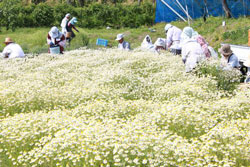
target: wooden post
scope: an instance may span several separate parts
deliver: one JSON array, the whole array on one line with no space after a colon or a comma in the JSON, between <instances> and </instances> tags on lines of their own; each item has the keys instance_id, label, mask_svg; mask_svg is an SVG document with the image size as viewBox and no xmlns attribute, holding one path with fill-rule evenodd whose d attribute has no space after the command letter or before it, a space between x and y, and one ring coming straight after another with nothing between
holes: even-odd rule
<instances>
[{"instance_id":1,"label":"wooden post","mask_svg":"<svg viewBox=\"0 0 250 167\"><path fill-rule=\"evenodd\" d=\"M248 31L248 45L250 48L250 28Z\"/></svg>"}]
</instances>

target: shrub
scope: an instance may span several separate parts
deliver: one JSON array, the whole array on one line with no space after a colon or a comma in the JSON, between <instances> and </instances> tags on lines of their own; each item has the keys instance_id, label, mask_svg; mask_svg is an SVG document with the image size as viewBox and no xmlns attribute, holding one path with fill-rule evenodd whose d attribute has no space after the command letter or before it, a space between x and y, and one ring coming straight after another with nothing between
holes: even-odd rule
<instances>
[{"instance_id":1,"label":"shrub","mask_svg":"<svg viewBox=\"0 0 250 167\"><path fill-rule=\"evenodd\" d=\"M63 4L58 4L54 6L51 6L45 3L40 3L37 5L32 5L24 6L17 0L9 1L5 0L0 3L0 26L4 26L8 29L15 29L15 27L24 27L45 26L60 25L61 21L66 13L71 13L71 15L78 18L78 26L86 28L98 28L102 27L111 26L115 28L128 27L133 28L138 27L144 25L151 25L153 21L154 13L154 9L153 5L149 3L145 3L139 6L137 5L123 5L121 4L113 5L94 3L90 5L86 6L82 8L76 8L69 5Z\"/></svg>"},{"instance_id":2,"label":"shrub","mask_svg":"<svg viewBox=\"0 0 250 167\"><path fill-rule=\"evenodd\" d=\"M87 46L89 43L89 37L85 34L81 34L81 38L82 44L83 46Z\"/></svg>"},{"instance_id":3,"label":"shrub","mask_svg":"<svg viewBox=\"0 0 250 167\"><path fill-rule=\"evenodd\" d=\"M219 62L214 60L212 61L206 61L200 64L199 65L195 70L194 73L200 77L205 76L211 76L217 83L217 88L223 90L224 90L230 93L234 93L233 92L237 87L237 86L240 82L241 75L240 71L236 69L228 70L223 70L220 66Z\"/></svg>"},{"instance_id":4,"label":"shrub","mask_svg":"<svg viewBox=\"0 0 250 167\"><path fill-rule=\"evenodd\" d=\"M32 13L33 16L35 21L35 25L40 26L50 26L54 24L54 17L53 8L43 3L40 3L40 4L36 6L36 7Z\"/></svg>"},{"instance_id":5,"label":"shrub","mask_svg":"<svg viewBox=\"0 0 250 167\"><path fill-rule=\"evenodd\" d=\"M18 25L18 21L17 16L19 13L19 5L20 5L18 0L9 1L5 0L3 0L1 4L0 5L1 12L0 13L0 26L5 26L8 31L8 29L12 29L13 32Z\"/></svg>"}]
</instances>

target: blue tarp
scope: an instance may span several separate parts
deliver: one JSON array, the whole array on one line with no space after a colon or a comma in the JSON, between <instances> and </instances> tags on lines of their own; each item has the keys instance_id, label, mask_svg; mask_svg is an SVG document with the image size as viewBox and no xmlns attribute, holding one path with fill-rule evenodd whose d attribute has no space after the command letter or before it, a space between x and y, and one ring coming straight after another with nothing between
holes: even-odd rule
<instances>
[{"instance_id":1,"label":"blue tarp","mask_svg":"<svg viewBox=\"0 0 250 167\"><path fill-rule=\"evenodd\" d=\"M217 16L221 16L225 15L222 7L222 3L221 0L207 0L207 4L205 6L204 0L178 0L185 9L187 4L189 15L193 18L198 18L204 15L204 11L208 11L208 15ZM182 16L186 19L187 17L185 13L183 11L178 4L176 0L156 0L156 8L155 19L155 23L162 22L172 22L170 21L180 20L180 17L179 17L169 8L161 1L165 1L168 4L176 11ZM246 16L250 15L250 0L227 0L228 2L229 7L232 13L233 17ZM208 9L206 10L203 9Z\"/></svg>"}]
</instances>

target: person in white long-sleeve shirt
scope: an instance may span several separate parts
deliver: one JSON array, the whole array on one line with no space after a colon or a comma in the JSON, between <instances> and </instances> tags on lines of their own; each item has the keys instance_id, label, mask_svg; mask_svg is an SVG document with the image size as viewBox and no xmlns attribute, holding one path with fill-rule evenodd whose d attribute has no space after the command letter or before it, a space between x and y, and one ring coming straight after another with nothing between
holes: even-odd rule
<instances>
[{"instance_id":1,"label":"person in white long-sleeve shirt","mask_svg":"<svg viewBox=\"0 0 250 167\"><path fill-rule=\"evenodd\" d=\"M191 33L191 31L189 31L188 27L187 27L183 29L183 33L182 36L184 36L185 35L187 36L186 37L184 41L182 41L182 58L184 65L185 63L186 72L190 72L191 71L196 67L198 63L205 59L205 55L203 50L199 43L194 39L192 39L192 35L187 35L185 34Z\"/></svg>"},{"instance_id":2,"label":"person in white long-sleeve shirt","mask_svg":"<svg viewBox=\"0 0 250 167\"><path fill-rule=\"evenodd\" d=\"M117 40L119 44L118 45L118 49L126 50L130 50L131 48L130 49L130 44L124 40L124 35L122 34L118 34L116 40L116 42Z\"/></svg>"},{"instance_id":3,"label":"person in white long-sleeve shirt","mask_svg":"<svg viewBox=\"0 0 250 167\"><path fill-rule=\"evenodd\" d=\"M166 37L166 49L167 47L170 51L171 52L175 54L180 55L181 53L181 47L180 43L181 39L182 30L178 28L177 27L170 24L167 24L164 29L165 29Z\"/></svg>"},{"instance_id":4,"label":"person in white long-sleeve shirt","mask_svg":"<svg viewBox=\"0 0 250 167\"><path fill-rule=\"evenodd\" d=\"M6 46L3 51L2 53L4 58L24 58L25 56L25 55L21 47L19 47L21 46L13 42L11 38L7 37L5 40L5 42L4 42Z\"/></svg>"},{"instance_id":5,"label":"person in white long-sleeve shirt","mask_svg":"<svg viewBox=\"0 0 250 167\"><path fill-rule=\"evenodd\" d=\"M240 66L239 61L237 56L233 53L229 44L226 44L222 46L219 50L219 52L223 55L222 58L222 66L223 70L231 70L233 68L239 68Z\"/></svg>"},{"instance_id":6,"label":"person in white long-sleeve shirt","mask_svg":"<svg viewBox=\"0 0 250 167\"><path fill-rule=\"evenodd\" d=\"M62 31L62 32L65 36L67 31L66 28L67 23L70 19L71 16L68 12L63 19L61 23Z\"/></svg>"}]
</instances>

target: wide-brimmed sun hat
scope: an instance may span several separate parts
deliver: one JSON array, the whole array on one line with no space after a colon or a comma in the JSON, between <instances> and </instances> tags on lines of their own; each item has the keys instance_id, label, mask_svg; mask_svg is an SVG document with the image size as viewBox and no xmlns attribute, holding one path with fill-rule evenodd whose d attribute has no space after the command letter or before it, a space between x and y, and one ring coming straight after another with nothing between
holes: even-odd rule
<instances>
[{"instance_id":1,"label":"wide-brimmed sun hat","mask_svg":"<svg viewBox=\"0 0 250 167\"><path fill-rule=\"evenodd\" d=\"M118 34L116 38L117 41L122 40L120 39L124 38L124 35L122 34Z\"/></svg>"},{"instance_id":2,"label":"wide-brimmed sun hat","mask_svg":"<svg viewBox=\"0 0 250 167\"><path fill-rule=\"evenodd\" d=\"M70 21L71 24L74 25L75 25L76 22L77 24L77 18L75 17L73 17Z\"/></svg>"},{"instance_id":3,"label":"wide-brimmed sun hat","mask_svg":"<svg viewBox=\"0 0 250 167\"><path fill-rule=\"evenodd\" d=\"M160 46L165 47L165 41L160 38L158 38L155 43L155 46Z\"/></svg>"},{"instance_id":4,"label":"wide-brimmed sun hat","mask_svg":"<svg viewBox=\"0 0 250 167\"><path fill-rule=\"evenodd\" d=\"M57 27L55 26L53 26L50 31L49 34L52 38L57 38L59 35L59 31Z\"/></svg>"},{"instance_id":5,"label":"wide-brimmed sun hat","mask_svg":"<svg viewBox=\"0 0 250 167\"><path fill-rule=\"evenodd\" d=\"M9 37L5 38L5 39L4 43L6 44L15 42L10 38Z\"/></svg>"},{"instance_id":6,"label":"wide-brimmed sun hat","mask_svg":"<svg viewBox=\"0 0 250 167\"><path fill-rule=\"evenodd\" d=\"M226 56L228 56L232 54L233 53L229 44L226 44L222 46L219 50L220 53Z\"/></svg>"},{"instance_id":7,"label":"wide-brimmed sun hat","mask_svg":"<svg viewBox=\"0 0 250 167\"><path fill-rule=\"evenodd\" d=\"M243 64L245 65L243 66L250 67L250 53L248 56L247 62L246 60Z\"/></svg>"}]
</instances>

